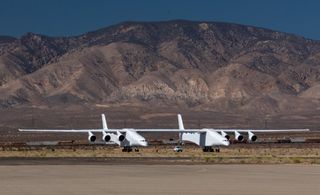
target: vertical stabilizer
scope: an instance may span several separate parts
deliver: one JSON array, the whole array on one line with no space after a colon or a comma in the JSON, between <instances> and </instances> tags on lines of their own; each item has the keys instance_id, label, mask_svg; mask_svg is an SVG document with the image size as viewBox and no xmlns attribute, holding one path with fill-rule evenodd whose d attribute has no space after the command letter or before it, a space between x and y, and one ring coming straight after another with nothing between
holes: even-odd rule
<instances>
[{"instance_id":1,"label":"vertical stabilizer","mask_svg":"<svg viewBox=\"0 0 320 195\"><path fill-rule=\"evenodd\" d=\"M101 115L102 119L102 125L104 130L107 130L108 129L105 115L103 114Z\"/></svg>"},{"instance_id":2,"label":"vertical stabilizer","mask_svg":"<svg viewBox=\"0 0 320 195\"><path fill-rule=\"evenodd\" d=\"M181 114L178 114L178 120L179 130L184 130L184 126ZM179 145L182 145L183 143L183 133L181 132L179 132Z\"/></svg>"},{"instance_id":3,"label":"vertical stabilizer","mask_svg":"<svg viewBox=\"0 0 320 195\"><path fill-rule=\"evenodd\" d=\"M184 130L184 126L182 118L180 114L178 114L178 120L179 130Z\"/></svg>"}]
</instances>

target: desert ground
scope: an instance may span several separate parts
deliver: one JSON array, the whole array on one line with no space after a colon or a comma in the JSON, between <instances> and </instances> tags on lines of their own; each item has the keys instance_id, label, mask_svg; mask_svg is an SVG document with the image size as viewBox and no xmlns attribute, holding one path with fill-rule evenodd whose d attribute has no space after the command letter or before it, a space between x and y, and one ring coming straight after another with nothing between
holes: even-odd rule
<instances>
[{"instance_id":1,"label":"desert ground","mask_svg":"<svg viewBox=\"0 0 320 195\"><path fill-rule=\"evenodd\" d=\"M46 194L50 195L61 194L165 194L260 194L269 194L289 195L300 194L318 194L319 190L320 166L316 165L36 165L24 166L0 166L0 184L1 194L28 194L39 195Z\"/></svg>"},{"instance_id":2,"label":"desert ground","mask_svg":"<svg viewBox=\"0 0 320 195\"><path fill-rule=\"evenodd\" d=\"M299 143L273 144L235 144L228 147L224 147L220 148L220 152L205 153L197 146L189 144L183 146L184 151L178 153L173 151L174 145L155 145L144 148L139 148L139 152L122 152L120 147L112 145L92 145L50 146L14 147L0 147L0 165L47 164L77 164L78 160L80 164L99 164L110 165L121 164L125 165L136 164L156 164L164 165L168 164L177 165L216 164L320 164L320 152L319 143Z\"/></svg>"},{"instance_id":3,"label":"desert ground","mask_svg":"<svg viewBox=\"0 0 320 195\"><path fill-rule=\"evenodd\" d=\"M185 126L189 128L214 127L269 128L311 128L312 132L307 134L257 135L265 143L241 144L233 144L229 147L222 147L220 153L203 153L199 147L192 145L185 145L182 153L173 152L173 145L151 145L146 148L142 148L137 152L123 153L119 147L106 145L87 145L87 135L81 134L75 135L71 134L61 135L57 134L25 133L18 133L17 128L101 128L100 113L106 113L106 109L92 110L85 112L74 112L74 110L62 112L55 110L49 112L24 109L1 113L0 126L0 194L78 194L184 194L271 194L290 195L306 193L311 194L317 194L320 189L319 183L320 173L320 150L319 143L268 143L269 139L286 139L291 137L319 139L319 132L318 115L313 115L301 117L291 116L277 116L262 118L253 118L246 116L208 112L182 113L185 120ZM176 113L163 111L156 113L145 111L139 111L127 113L108 109L108 123L110 127L117 128L129 127L144 128L177 128ZM43 141L59 141L63 145L51 146L27 146L18 144ZM176 138L176 134L158 135L146 135L147 140L158 140ZM71 140L77 140L69 145Z\"/></svg>"}]
</instances>

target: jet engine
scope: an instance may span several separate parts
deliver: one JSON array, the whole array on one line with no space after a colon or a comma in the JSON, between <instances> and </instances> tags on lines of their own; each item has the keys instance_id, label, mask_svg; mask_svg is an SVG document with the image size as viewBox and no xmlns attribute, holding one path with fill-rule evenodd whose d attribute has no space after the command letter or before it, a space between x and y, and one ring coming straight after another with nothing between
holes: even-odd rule
<instances>
[{"instance_id":1,"label":"jet engine","mask_svg":"<svg viewBox=\"0 0 320 195\"><path fill-rule=\"evenodd\" d=\"M125 137L125 136L121 134L121 135L118 136L118 140L121 142L124 141Z\"/></svg>"},{"instance_id":2,"label":"jet engine","mask_svg":"<svg viewBox=\"0 0 320 195\"><path fill-rule=\"evenodd\" d=\"M124 141L125 137L125 136L118 131L117 132L118 139L120 142Z\"/></svg>"},{"instance_id":3,"label":"jet engine","mask_svg":"<svg viewBox=\"0 0 320 195\"><path fill-rule=\"evenodd\" d=\"M221 135L227 139L228 140L230 140L230 136L226 133L223 131L221 131Z\"/></svg>"},{"instance_id":4,"label":"jet engine","mask_svg":"<svg viewBox=\"0 0 320 195\"><path fill-rule=\"evenodd\" d=\"M252 133L251 131L248 131L248 136L250 141L255 142L257 140L257 136Z\"/></svg>"},{"instance_id":5,"label":"jet engine","mask_svg":"<svg viewBox=\"0 0 320 195\"><path fill-rule=\"evenodd\" d=\"M111 135L110 134L104 133L102 139L104 140L102 141L109 142L111 139Z\"/></svg>"},{"instance_id":6,"label":"jet engine","mask_svg":"<svg viewBox=\"0 0 320 195\"><path fill-rule=\"evenodd\" d=\"M242 134L241 134L237 131L235 131L235 138L236 140L241 142L243 139L244 138Z\"/></svg>"},{"instance_id":7,"label":"jet engine","mask_svg":"<svg viewBox=\"0 0 320 195\"><path fill-rule=\"evenodd\" d=\"M96 137L93 133L89 131L88 134L88 141L91 142L95 142L96 141Z\"/></svg>"}]
</instances>

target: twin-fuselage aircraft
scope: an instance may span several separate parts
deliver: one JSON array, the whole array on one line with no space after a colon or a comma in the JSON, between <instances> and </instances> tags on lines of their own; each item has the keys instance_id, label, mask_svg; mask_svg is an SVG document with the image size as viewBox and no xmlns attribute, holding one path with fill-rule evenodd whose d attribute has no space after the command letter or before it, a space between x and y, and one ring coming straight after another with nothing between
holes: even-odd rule
<instances>
[{"instance_id":1,"label":"twin-fuselage aircraft","mask_svg":"<svg viewBox=\"0 0 320 195\"><path fill-rule=\"evenodd\" d=\"M253 142L257 140L256 132L263 133L288 132L300 132L309 131L309 129L294 129L270 130L228 129L214 129L210 128L196 129L185 129L182 118L180 114L178 114L178 123L179 129L133 129L129 128L119 129L109 129L107 125L106 118L104 114L102 114L102 129L77 129L79 130L71 129L19 129L19 131L30 132L42 132L65 133L88 133L88 142L93 143L97 140L96 134L101 132L102 136L102 140L107 143L112 142L119 145L121 147L123 147L123 152L131 152L133 147L144 147L148 146L147 140L142 136L138 133L151 132L175 132L179 134L179 143L187 142L191 142L201 147L204 152L208 152L219 151L220 146L230 146L230 134L234 134L235 139L238 141L244 141L244 135L242 134L247 134L249 142Z\"/></svg>"}]
</instances>

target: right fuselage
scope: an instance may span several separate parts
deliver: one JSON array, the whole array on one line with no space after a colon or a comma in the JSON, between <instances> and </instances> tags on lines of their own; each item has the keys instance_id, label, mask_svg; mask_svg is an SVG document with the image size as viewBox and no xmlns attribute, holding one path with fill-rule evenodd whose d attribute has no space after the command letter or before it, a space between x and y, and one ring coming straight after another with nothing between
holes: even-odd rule
<instances>
[{"instance_id":1,"label":"right fuselage","mask_svg":"<svg viewBox=\"0 0 320 195\"><path fill-rule=\"evenodd\" d=\"M182 141L188 141L196 144L203 147L212 146L227 146L230 144L227 138L226 138L220 134L215 131L210 131L210 129L203 129L207 131L203 132L190 132L182 133Z\"/></svg>"}]
</instances>

